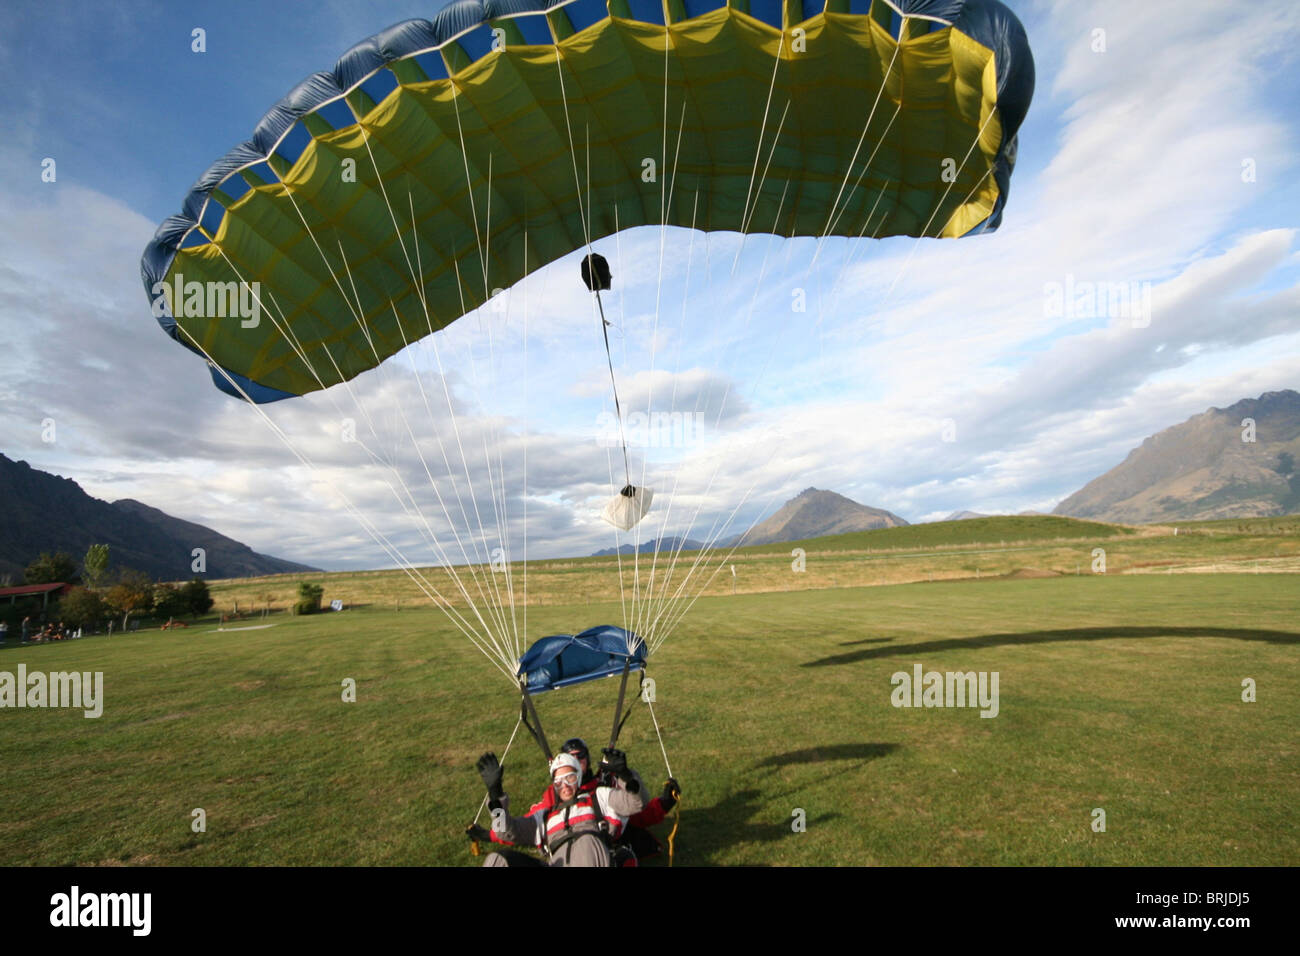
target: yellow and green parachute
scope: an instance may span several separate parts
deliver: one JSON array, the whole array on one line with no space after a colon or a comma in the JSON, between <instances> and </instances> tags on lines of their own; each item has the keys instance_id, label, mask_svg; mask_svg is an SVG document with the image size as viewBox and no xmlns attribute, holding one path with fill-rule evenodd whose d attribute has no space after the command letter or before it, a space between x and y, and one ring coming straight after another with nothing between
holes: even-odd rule
<instances>
[{"instance_id":1,"label":"yellow and green parachute","mask_svg":"<svg viewBox=\"0 0 1300 956\"><path fill-rule=\"evenodd\" d=\"M957 237L997 228L1016 155L1016 135L1032 96L1034 67L1022 25L995 0L461 0L427 20L406 20L352 47L331 70L309 76L262 118L252 137L215 163L189 191L182 214L164 221L143 256L142 275L158 321L173 338L208 359L217 385L258 403L300 395L349 379L465 314L541 266L620 230L651 224L790 236Z\"/></svg>"}]
</instances>

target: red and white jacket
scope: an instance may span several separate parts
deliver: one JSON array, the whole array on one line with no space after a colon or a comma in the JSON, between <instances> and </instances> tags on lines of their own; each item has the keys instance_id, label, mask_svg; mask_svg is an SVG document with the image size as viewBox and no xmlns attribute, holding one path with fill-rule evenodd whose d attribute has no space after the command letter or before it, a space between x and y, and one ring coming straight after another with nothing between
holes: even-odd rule
<instances>
[{"instance_id":1,"label":"red and white jacket","mask_svg":"<svg viewBox=\"0 0 1300 956\"><path fill-rule=\"evenodd\" d=\"M540 806L523 818L507 816L503 833L493 833L494 840L516 844L533 844L539 847L554 847L560 842L584 832L599 834L601 820L605 821L611 839L617 839L630 819L645 808L644 785L635 794L629 791L623 781L615 780L615 786L588 786L580 788L573 802L557 805L553 800L550 806Z\"/></svg>"},{"instance_id":2,"label":"red and white jacket","mask_svg":"<svg viewBox=\"0 0 1300 956\"><path fill-rule=\"evenodd\" d=\"M641 811L628 817L624 826L614 833L611 823L611 837L616 839L626 827L646 828L659 823L668 815L662 804L661 798L656 796L647 802ZM549 811L558 800L553 786L547 788L539 800L529 809L528 814L532 817L540 812ZM595 790L599 784L598 778L593 777L581 785L580 793ZM490 840L495 843L508 844L508 841L494 830L490 830Z\"/></svg>"}]
</instances>

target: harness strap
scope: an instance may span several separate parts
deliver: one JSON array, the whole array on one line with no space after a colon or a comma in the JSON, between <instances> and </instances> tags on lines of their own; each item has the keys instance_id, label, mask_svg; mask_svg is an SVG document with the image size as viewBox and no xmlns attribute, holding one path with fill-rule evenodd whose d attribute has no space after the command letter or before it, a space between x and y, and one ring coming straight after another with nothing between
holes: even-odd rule
<instances>
[{"instance_id":1,"label":"harness strap","mask_svg":"<svg viewBox=\"0 0 1300 956\"><path fill-rule=\"evenodd\" d=\"M565 848L565 863L571 862L571 845L576 838L591 831L573 831L569 822L569 813L583 794L580 790L564 809L564 818L565 834L552 844L547 841L544 834L544 845L549 856L553 858L561 848ZM608 853L612 853L612 840L609 830L609 824L600 805L597 788L590 791L591 801L596 820L596 830L594 834L600 837ZM547 820L544 816L543 827L547 829Z\"/></svg>"}]
</instances>

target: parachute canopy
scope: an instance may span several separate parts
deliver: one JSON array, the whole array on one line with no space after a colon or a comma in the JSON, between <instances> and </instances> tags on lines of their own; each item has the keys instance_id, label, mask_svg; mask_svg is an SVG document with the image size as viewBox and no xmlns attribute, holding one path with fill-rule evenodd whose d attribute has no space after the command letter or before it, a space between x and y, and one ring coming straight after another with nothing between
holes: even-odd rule
<instances>
[{"instance_id":1,"label":"parachute canopy","mask_svg":"<svg viewBox=\"0 0 1300 956\"><path fill-rule=\"evenodd\" d=\"M643 671L647 652L645 643L633 633L614 625L604 625L591 628L577 635L559 635L544 637L535 642L520 659L518 675L527 678L527 690L533 694L592 680L621 674L626 663L631 671Z\"/></svg>"},{"instance_id":2,"label":"parachute canopy","mask_svg":"<svg viewBox=\"0 0 1300 956\"><path fill-rule=\"evenodd\" d=\"M429 19L402 22L354 46L328 71L309 76L263 117L252 137L215 163L187 194L183 212L164 221L143 256L142 276L159 322L172 337L209 360L218 386L260 402L308 393L351 378L477 307L541 266L617 231L649 224L796 236L962 236L997 227L1006 201L1019 127L1031 98L1035 70L1022 26L998 0L459 0Z\"/></svg>"}]
</instances>

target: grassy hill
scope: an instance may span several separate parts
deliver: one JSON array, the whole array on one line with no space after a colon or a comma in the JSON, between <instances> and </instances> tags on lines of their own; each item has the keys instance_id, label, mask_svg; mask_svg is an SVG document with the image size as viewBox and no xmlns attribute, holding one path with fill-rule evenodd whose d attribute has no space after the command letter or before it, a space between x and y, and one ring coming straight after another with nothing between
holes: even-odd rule
<instances>
[{"instance_id":1,"label":"grassy hill","mask_svg":"<svg viewBox=\"0 0 1300 956\"><path fill-rule=\"evenodd\" d=\"M1173 526L1127 527L1054 516L1003 516L883 529L802 541L700 553L661 554L657 563L650 556L598 557L521 562L511 565L516 604L532 606L581 605L587 601L631 599L633 592L671 594L685 581L684 594L720 595L794 591L1029 575L1093 574L1098 547L1104 551L1106 574L1205 571L1300 572L1300 534L1285 530L1300 524L1300 516ZM306 574L212 582L218 610L291 607L301 580L323 583L326 599L393 609L427 607L430 600L402 570ZM447 569L425 568L420 573L455 605L466 605ZM456 571L476 595L471 576L478 574L485 589L492 586L490 571L462 568ZM806 551L802 571L795 571L794 548Z\"/></svg>"},{"instance_id":2,"label":"grassy hill","mask_svg":"<svg viewBox=\"0 0 1300 956\"><path fill-rule=\"evenodd\" d=\"M947 547L978 544L997 544L1111 537L1136 534L1135 528L1058 516L992 516L879 529L834 536L756 546L742 550L754 554L788 553L797 546L809 551L842 551L866 549L879 550Z\"/></svg>"}]
</instances>

